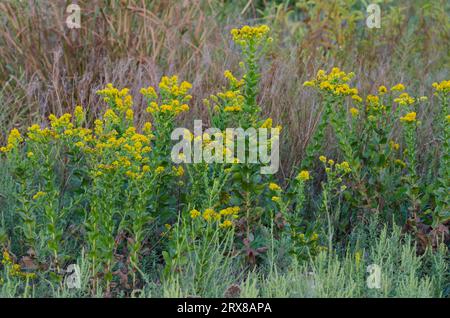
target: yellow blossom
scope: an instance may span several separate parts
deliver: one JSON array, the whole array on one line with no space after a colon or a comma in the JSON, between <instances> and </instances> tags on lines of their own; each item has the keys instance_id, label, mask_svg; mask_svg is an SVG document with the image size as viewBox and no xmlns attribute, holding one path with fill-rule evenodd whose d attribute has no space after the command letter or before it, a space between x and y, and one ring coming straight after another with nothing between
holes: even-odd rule
<instances>
[{"instance_id":1,"label":"yellow blossom","mask_svg":"<svg viewBox=\"0 0 450 318\"><path fill-rule=\"evenodd\" d=\"M36 200L46 195L46 193L41 191L37 192L33 197L33 200Z\"/></svg>"},{"instance_id":2,"label":"yellow blossom","mask_svg":"<svg viewBox=\"0 0 450 318\"><path fill-rule=\"evenodd\" d=\"M355 101L360 103L361 101L362 103L362 98L358 95L352 95L352 96L351 98Z\"/></svg>"},{"instance_id":3,"label":"yellow blossom","mask_svg":"<svg viewBox=\"0 0 450 318\"><path fill-rule=\"evenodd\" d=\"M210 221L217 216L216 215L216 214L214 210L210 208L206 209L203 213L203 217L206 221Z\"/></svg>"},{"instance_id":4,"label":"yellow blossom","mask_svg":"<svg viewBox=\"0 0 450 318\"><path fill-rule=\"evenodd\" d=\"M273 191L280 191L281 189L281 187L275 183L270 183L269 185L269 189Z\"/></svg>"},{"instance_id":5,"label":"yellow blossom","mask_svg":"<svg viewBox=\"0 0 450 318\"><path fill-rule=\"evenodd\" d=\"M234 224L229 220L225 220L224 222L220 224L220 227L223 228L228 228L232 226Z\"/></svg>"},{"instance_id":6,"label":"yellow blossom","mask_svg":"<svg viewBox=\"0 0 450 318\"><path fill-rule=\"evenodd\" d=\"M195 219L196 218L202 214L198 211L199 210L194 209L190 211L190 214L191 218Z\"/></svg>"},{"instance_id":7,"label":"yellow blossom","mask_svg":"<svg viewBox=\"0 0 450 318\"><path fill-rule=\"evenodd\" d=\"M444 80L439 83L436 82L431 85L435 88L435 89L437 92L441 92L446 93L450 92L450 80Z\"/></svg>"},{"instance_id":8,"label":"yellow blossom","mask_svg":"<svg viewBox=\"0 0 450 318\"><path fill-rule=\"evenodd\" d=\"M354 117L358 116L359 112L359 110L353 107L351 109L350 107L350 112L353 117Z\"/></svg>"},{"instance_id":9,"label":"yellow blossom","mask_svg":"<svg viewBox=\"0 0 450 318\"><path fill-rule=\"evenodd\" d=\"M404 122L410 122L408 123L415 122L416 120L416 112L411 112L400 118L400 120Z\"/></svg>"},{"instance_id":10,"label":"yellow blossom","mask_svg":"<svg viewBox=\"0 0 450 318\"><path fill-rule=\"evenodd\" d=\"M267 118L261 126L261 128L272 128L272 118L268 117L270 118Z\"/></svg>"},{"instance_id":11,"label":"yellow blossom","mask_svg":"<svg viewBox=\"0 0 450 318\"><path fill-rule=\"evenodd\" d=\"M405 90L405 86L402 84L400 83L396 85L391 88L391 91L401 91Z\"/></svg>"},{"instance_id":12,"label":"yellow blossom","mask_svg":"<svg viewBox=\"0 0 450 318\"><path fill-rule=\"evenodd\" d=\"M242 45L246 44L248 40L249 41L253 39L258 39L258 40L264 37L270 30L270 29L267 25L263 25L252 27L248 25L244 26L240 29L233 29L232 28L231 33L233 37L233 40Z\"/></svg>"},{"instance_id":13,"label":"yellow blossom","mask_svg":"<svg viewBox=\"0 0 450 318\"><path fill-rule=\"evenodd\" d=\"M386 93L387 93L387 88L384 86L380 86L378 89L379 94L382 95Z\"/></svg>"},{"instance_id":14,"label":"yellow blossom","mask_svg":"<svg viewBox=\"0 0 450 318\"><path fill-rule=\"evenodd\" d=\"M155 173L158 174L162 174L160 173L164 172L165 168L163 166L159 166L155 169Z\"/></svg>"},{"instance_id":15,"label":"yellow blossom","mask_svg":"<svg viewBox=\"0 0 450 318\"><path fill-rule=\"evenodd\" d=\"M310 176L309 171L305 170L302 170L297 176L296 178L297 180L306 181L310 179Z\"/></svg>"}]
</instances>

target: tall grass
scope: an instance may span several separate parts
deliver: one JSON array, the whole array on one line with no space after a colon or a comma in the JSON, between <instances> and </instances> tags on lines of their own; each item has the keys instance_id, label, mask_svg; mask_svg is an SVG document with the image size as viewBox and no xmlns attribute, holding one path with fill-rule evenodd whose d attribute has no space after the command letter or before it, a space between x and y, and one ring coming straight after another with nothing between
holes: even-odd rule
<instances>
[{"instance_id":1,"label":"tall grass","mask_svg":"<svg viewBox=\"0 0 450 318\"><path fill-rule=\"evenodd\" d=\"M184 270L167 278L150 282L141 290L133 291L131 297L239 297L248 298L267 297L334 298L338 297L355 298L367 297L371 298L400 297L439 297L448 296L449 282L447 248L443 245L435 252L428 251L424 255L418 256L412 239L407 235L403 235L399 227L390 228L384 227L380 232L368 234L354 233L358 241L356 246L351 244L340 250L324 251L309 262L300 264L294 261L285 269L269 266L264 268L243 270L237 259L225 259L221 251L224 247L222 242L215 240L208 242L209 253L204 253L203 258L198 258L198 253L205 252L202 246L194 247ZM81 271L81 289L69 289L65 286L61 289L51 290L52 284L41 283L32 290L19 289L19 284L9 281L0 287L0 297L102 297L102 290L96 295L91 295L87 279L89 275L85 258L81 256L78 261ZM367 283L368 274L367 269L372 263L381 267L381 289L371 288ZM375 235L367 243L363 243L371 235ZM269 262L277 262L273 257ZM201 264L201 270L197 267Z\"/></svg>"},{"instance_id":2,"label":"tall grass","mask_svg":"<svg viewBox=\"0 0 450 318\"><path fill-rule=\"evenodd\" d=\"M321 252L317 258L306 264L293 263L284 271L275 268L248 272L244 277L233 277L232 283L228 287L238 291L234 296L247 297L351 297L442 297L444 288L443 282L448 280L448 265L445 266L447 254L446 247L442 245L440 250L436 253L427 253L422 256L418 256L411 237L402 235L399 227L391 229L384 227L374 240L369 245L361 246L356 250L349 245L341 252L335 250L326 252ZM381 289L370 289L367 284L367 266L371 264L378 264L381 269ZM163 287L171 291L172 297L192 295L194 290L189 288L183 289L178 282L170 282ZM216 288L223 283L223 277L230 284L229 275L220 275L212 285ZM207 270L215 272L217 264L212 260L211 265ZM427 268L427 262L434 265ZM228 289L222 289L224 296ZM436 271L436 264L441 268Z\"/></svg>"}]
</instances>

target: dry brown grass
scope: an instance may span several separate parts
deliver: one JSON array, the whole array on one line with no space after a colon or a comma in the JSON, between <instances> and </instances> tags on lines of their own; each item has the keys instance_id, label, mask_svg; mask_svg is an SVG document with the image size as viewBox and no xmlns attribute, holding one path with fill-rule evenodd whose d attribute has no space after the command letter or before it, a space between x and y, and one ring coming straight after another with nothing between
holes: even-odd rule
<instances>
[{"instance_id":1,"label":"dry brown grass","mask_svg":"<svg viewBox=\"0 0 450 318\"><path fill-rule=\"evenodd\" d=\"M230 41L229 29L245 23L267 22L274 29L275 44L265 63L259 99L265 114L284 126L283 150L289 155L282 156L284 168L297 164L318 119L319 100L300 85L320 68L329 68L334 65L356 72L360 90L369 93L382 83L390 85L400 82L408 83L419 94L428 93L432 81L448 77L450 32L446 0L430 4L418 0L398 5L393 4L383 17L383 29L371 31L364 26L361 3L347 0L320 3L314 7L295 7L286 5L269 5L264 1L236 1L208 0L174 1L114 0L77 1L82 9L82 29L70 30L64 24L67 1L30 1L8 1L0 3L0 85L0 105L1 141L10 127L27 125L34 120L44 121L50 113L62 114L80 104L88 108L92 117L102 106L95 91L110 81L117 87L129 87L135 97L135 111L142 117L144 106L138 92L141 87L155 85L163 74L178 74L180 78L193 82L192 112L183 122L191 126L193 118L206 117L200 101L224 84L222 74L225 69L237 70L238 56ZM425 119L426 127L431 127L431 118ZM427 136L431 135L429 129L422 132Z\"/></svg>"}]
</instances>

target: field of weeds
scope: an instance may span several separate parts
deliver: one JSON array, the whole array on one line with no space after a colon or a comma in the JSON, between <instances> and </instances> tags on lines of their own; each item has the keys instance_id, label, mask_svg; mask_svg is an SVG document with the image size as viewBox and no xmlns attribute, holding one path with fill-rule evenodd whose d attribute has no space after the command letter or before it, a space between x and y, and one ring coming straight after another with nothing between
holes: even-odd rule
<instances>
[{"instance_id":1,"label":"field of weeds","mask_svg":"<svg viewBox=\"0 0 450 318\"><path fill-rule=\"evenodd\" d=\"M370 6L363 0L310 1L306 0L206 0L140 1L136 0L54 1L1 1L0 7L0 297L169 297L252 298L449 297L450 166L450 4L446 0L378 1Z\"/></svg>"}]
</instances>

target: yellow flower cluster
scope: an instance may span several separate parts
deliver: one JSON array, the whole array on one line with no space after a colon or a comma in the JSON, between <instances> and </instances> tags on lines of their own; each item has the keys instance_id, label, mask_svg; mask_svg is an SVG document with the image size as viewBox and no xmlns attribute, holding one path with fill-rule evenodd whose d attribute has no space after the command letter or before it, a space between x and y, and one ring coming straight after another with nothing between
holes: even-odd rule
<instances>
[{"instance_id":1,"label":"yellow flower cluster","mask_svg":"<svg viewBox=\"0 0 450 318\"><path fill-rule=\"evenodd\" d=\"M179 86L178 83L178 77L176 76L169 77L167 76L163 76L159 84L159 87L162 93L166 93L171 94L171 95L176 97L180 96L185 97L188 92L192 87L192 86L193 85L186 81L183 81ZM188 99L190 99L189 96Z\"/></svg>"},{"instance_id":2,"label":"yellow flower cluster","mask_svg":"<svg viewBox=\"0 0 450 318\"><path fill-rule=\"evenodd\" d=\"M436 82L431 85L435 88L435 90L438 92L449 93L450 91L450 80L444 80L439 83Z\"/></svg>"},{"instance_id":3,"label":"yellow flower cluster","mask_svg":"<svg viewBox=\"0 0 450 318\"><path fill-rule=\"evenodd\" d=\"M74 126L71 121L72 117L72 115L67 113L58 118L53 114L49 115L50 125L55 131L59 132L62 129L66 129L71 130Z\"/></svg>"},{"instance_id":4,"label":"yellow flower cluster","mask_svg":"<svg viewBox=\"0 0 450 318\"><path fill-rule=\"evenodd\" d=\"M201 216L203 220L208 222L213 221L219 222L218 223L221 228L227 228L232 226L233 224L232 220L238 218L238 213L240 212L240 208L237 206L232 206L234 207L229 207L221 210L217 213L214 209L210 208L205 209L203 213L202 213L196 209L192 209L189 213L192 219L196 219Z\"/></svg>"},{"instance_id":5,"label":"yellow flower cluster","mask_svg":"<svg viewBox=\"0 0 450 318\"><path fill-rule=\"evenodd\" d=\"M407 167L406 166L406 163L403 161L399 159L396 159L394 162L395 164L403 168Z\"/></svg>"},{"instance_id":6,"label":"yellow flower cluster","mask_svg":"<svg viewBox=\"0 0 450 318\"><path fill-rule=\"evenodd\" d=\"M244 43L248 41L252 41L259 40L263 39L268 33L270 29L267 25L263 25L251 27L251 26L246 25L239 29L232 29L231 32L232 37L233 35L233 40L237 43L243 44Z\"/></svg>"},{"instance_id":7,"label":"yellow flower cluster","mask_svg":"<svg viewBox=\"0 0 450 318\"><path fill-rule=\"evenodd\" d=\"M239 112L243 109L245 97L241 93L239 89L234 90L228 90L224 92L220 92L215 95L210 96L211 100L213 103L213 107L214 111L219 112L223 111L226 112ZM206 106L210 107L211 105L209 101L205 100L204 102Z\"/></svg>"},{"instance_id":8,"label":"yellow flower cluster","mask_svg":"<svg viewBox=\"0 0 450 318\"><path fill-rule=\"evenodd\" d=\"M405 106L413 104L415 101L416 100L407 93L401 93L399 97L394 99L394 102L398 103L403 106Z\"/></svg>"},{"instance_id":9,"label":"yellow flower cluster","mask_svg":"<svg viewBox=\"0 0 450 318\"><path fill-rule=\"evenodd\" d=\"M129 127L120 137L115 130L106 135L96 136L95 143L92 148L84 149L93 155L93 162L99 162L95 169L94 176L99 177L106 173L122 173L126 176L132 179L140 179L150 172L148 153L152 151L151 144L152 136L137 133L135 127Z\"/></svg>"},{"instance_id":10,"label":"yellow flower cluster","mask_svg":"<svg viewBox=\"0 0 450 318\"><path fill-rule=\"evenodd\" d=\"M74 117L76 121L77 125L81 125L82 123L85 119L85 113L82 106L76 106L74 110Z\"/></svg>"},{"instance_id":11,"label":"yellow flower cluster","mask_svg":"<svg viewBox=\"0 0 450 318\"><path fill-rule=\"evenodd\" d=\"M4 250L3 254L2 263L4 266L9 268L9 275L13 277L18 277L26 279L32 279L36 278L36 274L32 273L22 272L21 267L19 264L15 264L11 258L8 251Z\"/></svg>"},{"instance_id":12,"label":"yellow flower cluster","mask_svg":"<svg viewBox=\"0 0 450 318\"><path fill-rule=\"evenodd\" d=\"M40 142L44 141L49 137L53 136L54 138L55 134L54 131L51 130L47 128L42 129L39 125L34 124L27 129L28 131L27 135L28 139L33 141Z\"/></svg>"},{"instance_id":13,"label":"yellow flower cluster","mask_svg":"<svg viewBox=\"0 0 450 318\"><path fill-rule=\"evenodd\" d=\"M175 176L179 177L183 176L185 172L183 167L181 166L177 166L179 167L172 167L172 172L173 172Z\"/></svg>"},{"instance_id":14,"label":"yellow flower cluster","mask_svg":"<svg viewBox=\"0 0 450 318\"><path fill-rule=\"evenodd\" d=\"M384 111L386 110L386 106L382 104L381 104L379 96L369 94L366 98L366 109L369 114L368 119L371 121L375 121L376 119L375 115L379 114Z\"/></svg>"},{"instance_id":15,"label":"yellow flower cluster","mask_svg":"<svg viewBox=\"0 0 450 318\"><path fill-rule=\"evenodd\" d=\"M224 111L227 112L238 112L242 110L242 107L240 106L226 106L225 108L224 106Z\"/></svg>"},{"instance_id":16,"label":"yellow flower cluster","mask_svg":"<svg viewBox=\"0 0 450 318\"><path fill-rule=\"evenodd\" d=\"M108 102L108 106L104 113L103 118L94 120L94 129L90 129L80 126L85 120L85 112L81 106L75 107L73 116L68 113L58 117L53 114L49 116L50 126L42 129L39 125L33 125L28 128L27 139L27 144L31 147L26 154L28 158L36 158L35 152L31 151L35 147L41 147L37 145L51 144L58 140L71 149L85 155L89 163L89 172L95 179L107 175L116 174L133 179L140 179L152 173L160 174L164 171L164 167L153 168L148 154L152 151L151 141L155 138L152 132L152 123L146 122L143 126L142 132L138 133L133 124L132 98L128 93L128 89L119 90L108 84L106 88L97 92ZM13 129L9 135L6 146L0 148L0 152L9 152L20 144L24 140L17 129ZM180 99L186 98L185 92L192 86L184 81L177 89ZM177 85L177 79L172 77L171 79L162 79L162 87ZM180 166L173 169L173 174L180 177L184 175L184 169ZM33 197L34 201L43 196L43 192L39 192ZM152 95L154 90L147 88L144 93ZM181 112L189 108L180 104ZM174 99L173 104L176 108L179 100ZM172 99L175 94L170 95L163 98Z\"/></svg>"},{"instance_id":17,"label":"yellow flower cluster","mask_svg":"<svg viewBox=\"0 0 450 318\"><path fill-rule=\"evenodd\" d=\"M399 150L400 146L398 143L394 143L396 142L391 140L389 143L390 148L394 150Z\"/></svg>"},{"instance_id":18,"label":"yellow flower cluster","mask_svg":"<svg viewBox=\"0 0 450 318\"><path fill-rule=\"evenodd\" d=\"M196 209L194 209L190 211L190 214L191 218L195 219L196 218L200 216L201 214L201 212Z\"/></svg>"},{"instance_id":19,"label":"yellow flower cluster","mask_svg":"<svg viewBox=\"0 0 450 318\"><path fill-rule=\"evenodd\" d=\"M388 91L388 89L384 86L383 85L379 87L378 90L379 94L382 95L387 93Z\"/></svg>"},{"instance_id":20,"label":"yellow flower cluster","mask_svg":"<svg viewBox=\"0 0 450 318\"><path fill-rule=\"evenodd\" d=\"M353 117L357 117L359 113L359 110L356 108L352 107L351 109L350 107L350 112Z\"/></svg>"},{"instance_id":21,"label":"yellow flower cluster","mask_svg":"<svg viewBox=\"0 0 450 318\"><path fill-rule=\"evenodd\" d=\"M173 76L171 77L163 76L159 84L160 96L157 93L153 87L144 88L139 91L147 99L148 105L147 111L155 116L159 114L167 114L171 116L175 116L190 109L187 103L193 97L187 94L192 87L192 86L189 82L183 81L180 85L178 82L178 76ZM159 104L158 101L160 97L160 102Z\"/></svg>"},{"instance_id":22,"label":"yellow flower cluster","mask_svg":"<svg viewBox=\"0 0 450 318\"><path fill-rule=\"evenodd\" d=\"M220 215L225 216L230 216L237 215L240 211L240 207L236 206L232 206L234 207L230 207L220 210L219 213Z\"/></svg>"},{"instance_id":23,"label":"yellow flower cluster","mask_svg":"<svg viewBox=\"0 0 450 318\"><path fill-rule=\"evenodd\" d=\"M215 212L215 210L211 208L207 208L203 213L203 215L202 215L204 220L209 221L214 220L219 221L221 216L220 215L220 214Z\"/></svg>"},{"instance_id":24,"label":"yellow flower cluster","mask_svg":"<svg viewBox=\"0 0 450 318\"><path fill-rule=\"evenodd\" d=\"M416 112L412 112L408 113L404 116L400 118L400 122L401 121L409 123L417 121L416 120Z\"/></svg>"},{"instance_id":25,"label":"yellow flower cluster","mask_svg":"<svg viewBox=\"0 0 450 318\"><path fill-rule=\"evenodd\" d=\"M228 80L231 86L231 87L236 88L236 89L241 87L244 85L244 81L243 79L239 80L233 75L231 71L227 70L224 73L224 77Z\"/></svg>"},{"instance_id":26,"label":"yellow flower cluster","mask_svg":"<svg viewBox=\"0 0 450 318\"><path fill-rule=\"evenodd\" d=\"M396 85L391 88L391 91L401 91L405 90L405 86L402 84L400 83Z\"/></svg>"},{"instance_id":27,"label":"yellow flower cluster","mask_svg":"<svg viewBox=\"0 0 450 318\"><path fill-rule=\"evenodd\" d=\"M272 128L273 122L272 118L268 117L270 118L267 118L261 126L261 128Z\"/></svg>"},{"instance_id":28,"label":"yellow flower cluster","mask_svg":"<svg viewBox=\"0 0 450 318\"><path fill-rule=\"evenodd\" d=\"M375 105L379 105L379 96L375 95L368 95L366 98L366 100L367 104L377 106Z\"/></svg>"},{"instance_id":29,"label":"yellow flower cluster","mask_svg":"<svg viewBox=\"0 0 450 318\"><path fill-rule=\"evenodd\" d=\"M281 202L281 197L279 196L272 196L271 200L274 202L279 203Z\"/></svg>"},{"instance_id":30,"label":"yellow flower cluster","mask_svg":"<svg viewBox=\"0 0 450 318\"><path fill-rule=\"evenodd\" d=\"M323 69L318 71L314 80L304 82L303 86L308 87L315 87L322 91L331 93L338 96L355 96L354 99L357 99L358 95L358 90L349 86L348 82L354 77L354 73L350 72L348 74L336 67L334 67L328 75Z\"/></svg>"},{"instance_id":31,"label":"yellow flower cluster","mask_svg":"<svg viewBox=\"0 0 450 318\"><path fill-rule=\"evenodd\" d=\"M7 145L4 147L0 147L0 152L4 152L5 153L10 152L18 146L23 140L23 139L20 133L17 129L12 129L8 137L7 141Z\"/></svg>"},{"instance_id":32,"label":"yellow flower cluster","mask_svg":"<svg viewBox=\"0 0 450 318\"><path fill-rule=\"evenodd\" d=\"M215 212L214 209L208 208L203 213L203 218L207 221L209 221L214 218L217 220L221 216Z\"/></svg>"},{"instance_id":33,"label":"yellow flower cluster","mask_svg":"<svg viewBox=\"0 0 450 318\"><path fill-rule=\"evenodd\" d=\"M47 194L44 192L40 191L38 192L33 196L33 200L38 200L40 198L45 196Z\"/></svg>"},{"instance_id":34,"label":"yellow flower cluster","mask_svg":"<svg viewBox=\"0 0 450 318\"><path fill-rule=\"evenodd\" d=\"M12 260L7 250L4 250L3 253L2 264L11 264L12 262Z\"/></svg>"},{"instance_id":35,"label":"yellow flower cluster","mask_svg":"<svg viewBox=\"0 0 450 318\"><path fill-rule=\"evenodd\" d=\"M297 175L296 179L300 181L306 181L310 179L310 175L309 171L305 170L303 170Z\"/></svg>"},{"instance_id":36,"label":"yellow flower cluster","mask_svg":"<svg viewBox=\"0 0 450 318\"><path fill-rule=\"evenodd\" d=\"M319 160L323 163L324 163L327 168L326 169L327 173L331 168L329 167L333 167L337 170L346 174L347 173L351 172L351 168L349 163L346 161L340 162L342 163L337 163L335 164L334 160L330 159L328 159L324 156L323 155L319 157Z\"/></svg>"},{"instance_id":37,"label":"yellow flower cluster","mask_svg":"<svg viewBox=\"0 0 450 318\"><path fill-rule=\"evenodd\" d=\"M126 114L127 110L131 109L133 105L132 97L129 93L129 89L127 88L120 90L116 88L110 83L108 83L105 89L99 90L98 89L97 94L103 96L104 100L114 112L118 112L120 116Z\"/></svg>"},{"instance_id":38,"label":"yellow flower cluster","mask_svg":"<svg viewBox=\"0 0 450 318\"><path fill-rule=\"evenodd\" d=\"M273 191L281 191L281 187L275 183L269 183L269 189Z\"/></svg>"},{"instance_id":39,"label":"yellow flower cluster","mask_svg":"<svg viewBox=\"0 0 450 318\"><path fill-rule=\"evenodd\" d=\"M335 165L336 169L341 170L346 173L352 172L351 171L351 169L349 163L345 161L342 162Z\"/></svg>"},{"instance_id":40,"label":"yellow flower cluster","mask_svg":"<svg viewBox=\"0 0 450 318\"><path fill-rule=\"evenodd\" d=\"M177 115L183 112L185 112L189 110L189 106L186 104L182 104L177 100L173 100L168 104L163 104L159 106L156 102L152 102L150 103L148 109L147 107L147 112L152 113L152 114L157 112L166 113Z\"/></svg>"}]
</instances>

